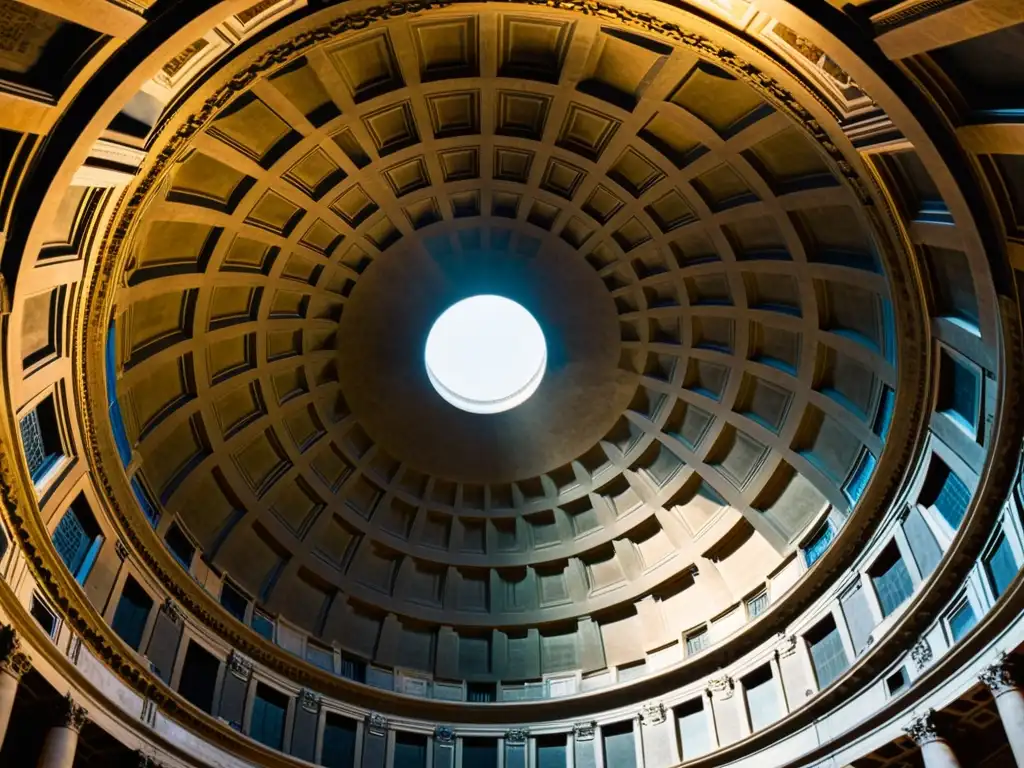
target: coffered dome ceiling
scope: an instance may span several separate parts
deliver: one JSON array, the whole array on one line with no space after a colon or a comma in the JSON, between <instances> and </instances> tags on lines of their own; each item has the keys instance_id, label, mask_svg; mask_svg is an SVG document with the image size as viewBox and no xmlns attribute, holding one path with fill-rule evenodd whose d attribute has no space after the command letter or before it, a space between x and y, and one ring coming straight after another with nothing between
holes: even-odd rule
<instances>
[{"instance_id":1,"label":"coffered dome ceiling","mask_svg":"<svg viewBox=\"0 0 1024 768\"><path fill-rule=\"evenodd\" d=\"M157 137L144 180L117 222L116 397L132 450L128 470L162 537L173 520L194 539L207 562L276 614L367 659L433 670L436 645L458 635L459 677L487 675L492 644L541 635L541 672L609 666L643 658L634 622L658 620L665 641L757 593L828 514L836 527L846 522L881 456L895 400L897 319L886 275L892 268L866 189L841 153L847 141L821 104L788 75L786 88L704 37L634 17L512 4L462 4L347 23L308 19L218 69L183 104ZM423 345L433 319L456 300L478 293L505 294L534 313L548 336L548 372L535 396L510 412L484 416L459 412L433 392L423 365ZM379 643L386 624L401 640L392 648Z\"/></svg>"}]
</instances>

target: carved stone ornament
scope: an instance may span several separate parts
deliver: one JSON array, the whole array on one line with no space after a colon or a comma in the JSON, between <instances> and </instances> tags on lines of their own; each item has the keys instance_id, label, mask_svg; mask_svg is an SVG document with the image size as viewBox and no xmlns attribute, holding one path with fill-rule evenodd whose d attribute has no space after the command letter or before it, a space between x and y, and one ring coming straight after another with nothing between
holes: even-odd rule
<instances>
[{"instance_id":1,"label":"carved stone ornament","mask_svg":"<svg viewBox=\"0 0 1024 768\"><path fill-rule=\"evenodd\" d=\"M573 725L573 735L576 742L592 741L595 737L596 729L596 723L592 721L590 722L577 723Z\"/></svg>"},{"instance_id":2,"label":"carved stone ornament","mask_svg":"<svg viewBox=\"0 0 1024 768\"><path fill-rule=\"evenodd\" d=\"M642 724L646 726L655 726L664 722L667 716L665 704L658 702L646 702L643 706L639 714Z\"/></svg>"},{"instance_id":3,"label":"carved stone ornament","mask_svg":"<svg viewBox=\"0 0 1024 768\"><path fill-rule=\"evenodd\" d=\"M451 726L443 725L437 725L434 730L434 740L438 745L451 747L454 746L455 740L455 731Z\"/></svg>"},{"instance_id":4,"label":"carved stone ornament","mask_svg":"<svg viewBox=\"0 0 1024 768\"><path fill-rule=\"evenodd\" d=\"M300 689L298 697L298 704L306 711L314 713L319 711L321 703L321 696L314 691L307 688Z\"/></svg>"},{"instance_id":5,"label":"carved stone ornament","mask_svg":"<svg viewBox=\"0 0 1024 768\"><path fill-rule=\"evenodd\" d=\"M368 713L366 716L366 724L370 733L377 736L386 736L388 728L388 720L385 716L378 713Z\"/></svg>"},{"instance_id":6,"label":"carved stone ornament","mask_svg":"<svg viewBox=\"0 0 1024 768\"><path fill-rule=\"evenodd\" d=\"M911 658L920 672L933 658L933 653L931 647L926 638L921 638L912 648L910 654Z\"/></svg>"},{"instance_id":7,"label":"carved stone ornament","mask_svg":"<svg viewBox=\"0 0 1024 768\"><path fill-rule=\"evenodd\" d=\"M180 623L182 620L182 616L180 610L174 601L169 596L163 604L162 609L168 617L175 623Z\"/></svg>"},{"instance_id":8,"label":"carved stone ornament","mask_svg":"<svg viewBox=\"0 0 1024 768\"><path fill-rule=\"evenodd\" d=\"M115 552L118 558L122 561L126 560L128 558L129 554L128 548L126 546L119 538L115 542Z\"/></svg>"},{"instance_id":9,"label":"carved stone ornament","mask_svg":"<svg viewBox=\"0 0 1024 768\"><path fill-rule=\"evenodd\" d=\"M942 738L939 734L934 709L929 709L922 714L916 717L907 725L902 728L919 747Z\"/></svg>"},{"instance_id":10,"label":"carved stone ornament","mask_svg":"<svg viewBox=\"0 0 1024 768\"><path fill-rule=\"evenodd\" d=\"M84 707L77 704L69 692L60 703L57 712L57 717L56 726L63 727L79 733L87 720L88 712Z\"/></svg>"},{"instance_id":11,"label":"carved stone ornament","mask_svg":"<svg viewBox=\"0 0 1024 768\"><path fill-rule=\"evenodd\" d=\"M32 668L28 656L21 651L21 643L12 625L6 625L0 628L0 670L18 679Z\"/></svg>"},{"instance_id":12,"label":"carved stone ornament","mask_svg":"<svg viewBox=\"0 0 1024 768\"><path fill-rule=\"evenodd\" d=\"M525 746L529 733L528 729L522 728L512 728L505 732L504 738L506 746Z\"/></svg>"},{"instance_id":13,"label":"carved stone ornament","mask_svg":"<svg viewBox=\"0 0 1024 768\"><path fill-rule=\"evenodd\" d=\"M253 661L236 651L232 651L228 659L228 671L243 681L248 681L251 677L253 670Z\"/></svg>"},{"instance_id":14,"label":"carved stone ornament","mask_svg":"<svg viewBox=\"0 0 1024 768\"><path fill-rule=\"evenodd\" d=\"M787 658L792 656L796 653L798 638L794 635L782 636L776 648L776 652L779 658Z\"/></svg>"},{"instance_id":15,"label":"carved stone ornament","mask_svg":"<svg viewBox=\"0 0 1024 768\"><path fill-rule=\"evenodd\" d=\"M735 682L730 676L724 674L716 678L709 679L707 686L707 690L713 695L717 694L720 699L725 700L731 698L734 692Z\"/></svg>"},{"instance_id":16,"label":"carved stone ornament","mask_svg":"<svg viewBox=\"0 0 1024 768\"><path fill-rule=\"evenodd\" d=\"M1017 687L1010 662L1004 654L1000 654L999 658L993 663L982 670L978 675L978 679L989 688L993 695L997 696Z\"/></svg>"},{"instance_id":17,"label":"carved stone ornament","mask_svg":"<svg viewBox=\"0 0 1024 768\"><path fill-rule=\"evenodd\" d=\"M134 752L135 762L134 764L136 768L161 768L161 763L158 762L155 757L148 755L140 749Z\"/></svg>"}]
</instances>

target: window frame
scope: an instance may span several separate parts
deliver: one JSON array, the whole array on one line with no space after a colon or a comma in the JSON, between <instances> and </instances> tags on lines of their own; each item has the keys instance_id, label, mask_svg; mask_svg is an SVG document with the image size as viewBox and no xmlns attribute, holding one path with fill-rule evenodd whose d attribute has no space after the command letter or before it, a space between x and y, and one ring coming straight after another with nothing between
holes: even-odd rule
<instances>
[{"instance_id":1,"label":"window frame","mask_svg":"<svg viewBox=\"0 0 1024 768\"><path fill-rule=\"evenodd\" d=\"M65 401L63 382L58 382L34 396L17 414L17 439L23 455L27 455L21 428L22 422L49 400L52 407L60 444L60 451L39 476L30 478L33 489L40 504L43 504L74 464L76 457Z\"/></svg>"},{"instance_id":2,"label":"window frame","mask_svg":"<svg viewBox=\"0 0 1024 768\"><path fill-rule=\"evenodd\" d=\"M985 378L982 367L947 344L938 342L938 365L935 372L935 393L934 412L942 416L973 442L978 442L981 428L984 422L984 408L985 398L984 394ZM975 378L975 395L974 399L975 423L971 424L947 403L943 405L943 397L948 394L944 389L944 375L951 369L944 367L947 360L949 365L959 365Z\"/></svg>"},{"instance_id":3,"label":"window frame","mask_svg":"<svg viewBox=\"0 0 1024 768\"><path fill-rule=\"evenodd\" d=\"M711 645L709 628L706 624L702 624L683 633L683 640L685 656L687 658L698 655L708 649ZM697 650L691 651L690 644L690 639L702 638L701 645Z\"/></svg>"},{"instance_id":4,"label":"window frame","mask_svg":"<svg viewBox=\"0 0 1024 768\"><path fill-rule=\"evenodd\" d=\"M912 599L917 587L914 577L907 563L903 549L895 536L891 536L886 544L881 547L875 555L870 564L864 569L877 607L880 611L881 621L885 621L890 617L898 613L902 607ZM896 554L896 559L901 563L910 583L910 591L900 602L892 606L888 612L885 609L874 572L882 559L891 548Z\"/></svg>"},{"instance_id":5,"label":"window frame","mask_svg":"<svg viewBox=\"0 0 1024 768\"><path fill-rule=\"evenodd\" d=\"M152 626L155 621L155 615L160 606L158 600L143 583L136 573L126 572L120 580L117 601L113 603L108 623L110 627L126 645L133 646L117 631L114 625L121 603L124 598L124 592L130 581L135 583L141 591L149 597L151 603L144 622L140 636L138 647L133 649L140 654L147 645Z\"/></svg>"},{"instance_id":6,"label":"window frame","mask_svg":"<svg viewBox=\"0 0 1024 768\"><path fill-rule=\"evenodd\" d=\"M1016 569L1015 573L1011 576L1007 588L1022 568L1022 562L1015 549L1011 534L1001 520L997 526L982 552L979 563L982 578L988 599L994 604L1006 592L997 592L995 580L991 565L991 561L1001 543L1005 543Z\"/></svg>"},{"instance_id":7,"label":"window frame","mask_svg":"<svg viewBox=\"0 0 1024 768\"><path fill-rule=\"evenodd\" d=\"M963 636L955 638L952 623L953 616L964 608L969 608L973 616L973 623L964 631L964 635L968 634L976 625L983 614L979 612L971 600L968 589L965 587L951 600L948 608L944 611L941 622L945 638L951 647L959 642Z\"/></svg>"},{"instance_id":8,"label":"window frame","mask_svg":"<svg viewBox=\"0 0 1024 768\"><path fill-rule=\"evenodd\" d=\"M97 561L107 538L104 528L93 510L93 506L83 486L68 494L69 501L54 518L57 522L49 533L50 542L71 578L83 588ZM90 539L89 546L73 573L70 565L64 558L54 538L67 516L73 514L85 534L87 526L81 518L80 511L76 508L76 504L83 504L91 520L87 522L95 529L95 533Z\"/></svg>"},{"instance_id":9,"label":"window frame","mask_svg":"<svg viewBox=\"0 0 1024 768\"><path fill-rule=\"evenodd\" d=\"M764 614L769 608L771 604L767 585L763 585L743 599L747 620L750 621L755 619ZM755 613L751 610L751 605L756 605L763 597L763 607Z\"/></svg>"}]
</instances>

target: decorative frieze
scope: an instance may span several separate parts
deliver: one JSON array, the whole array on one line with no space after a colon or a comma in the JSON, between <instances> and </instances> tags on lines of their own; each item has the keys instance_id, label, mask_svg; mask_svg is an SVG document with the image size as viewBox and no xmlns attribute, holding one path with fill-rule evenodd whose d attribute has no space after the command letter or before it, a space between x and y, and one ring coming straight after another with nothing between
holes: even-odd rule
<instances>
[{"instance_id":1,"label":"decorative frieze","mask_svg":"<svg viewBox=\"0 0 1024 768\"><path fill-rule=\"evenodd\" d=\"M443 725L437 725L434 730L434 739L436 744L447 747L453 747L455 742L455 731L451 726Z\"/></svg>"},{"instance_id":2,"label":"decorative frieze","mask_svg":"<svg viewBox=\"0 0 1024 768\"><path fill-rule=\"evenodd\" d=\"M665 705L661 702L648 702L643 705L639 715L642 724L646 726L655 726L664 722L667 716Z\"/></svg>"},{"instance_id":3,"label":"decorative frieze","mask_svg":"<svg viewBox=\"0 0 1024 768\"><path fill-rule=\"evenodd\" d=\"M117 556L122 562L126 560L129 556L129 552L125 544L118 538L115 542L115 552Z\"/></svg>"},{"instance_id":4,"label":"decorative frieze","mask_svg":"<svg viewBox=\"0 0 1024 768\"><path fill-rule=\"evenodd\" d=\"M933 658L933 653L930 645L926 638L921 638L911 649L910 655L918 671L924 669Z\"/></svg>"},{"instance_id":5,"label":"decorative frieze","mask_svg":"<svg viewBox=\"0 0 1024 768\"><path fill-rule=\"evenodd\" d=\"M389 724L387 719L384 715L377 713L368 713L365 720L368 731L373 735L382 737L386 736Z\"/></svg>"},{"instance_id":6,"label":"decorative frieze","mask_svg":"<svg viewBox=\"0 0 1024 768\"><path fill-rule=\"evenodd\" d=\"M993 663L982 670L978 675L978 679L989 688L993 695L998 695L1014 689L1017 685L1010 662L1004 654L1000 654L999 658Z\"/></svg>"},{"instance_id":7,"label":"decorative frieze","mask_svg":"<svg viewBox=\"0 0 1024 768\"><path fill-rule=\"evenodd\" d=\"M934 709L929 709L913 719L903 729L914 742L919 746L935 741L941 738L936 720L936 714Z\"/></svg>"},{"instance_id":8,"label":"decorative frieze","mask_svg":"<svg viewBox=\"0 0 1024 768\"><path fill-rule=\"evenodd\" d=\"M506 731L504 736L505 744L508 746L524 746L528 740L529 731L524 728L513 728Z\"/></svg>"},{"instance_id":9,"label":"decorative frieze","mask_svg":"<svg viewBox=\"0 0 1024 768\"><path fill-rule=\"evenodd\" d=\"M595 738L596 730L596 721L576 723L573 726L573 734L575 742L581 742L590 741Z\"/></svg>"}]
</instances>

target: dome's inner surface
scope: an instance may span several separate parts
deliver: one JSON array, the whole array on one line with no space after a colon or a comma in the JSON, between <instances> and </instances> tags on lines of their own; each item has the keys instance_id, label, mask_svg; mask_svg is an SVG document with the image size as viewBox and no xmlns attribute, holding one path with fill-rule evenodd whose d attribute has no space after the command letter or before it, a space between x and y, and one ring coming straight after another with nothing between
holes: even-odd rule
<instances>
[{"instance_id":1,"label":"dome's inner surface","mask_svg":"<svg viewBox=\"0 0 1024 768\"><path fill-rule=\"evenodd\" d=\"M453 2L388 0L0 0L0 727L0 766L176 768L718 768L956 768L1024 766L1024 691L1015 662L1024 646L1024 420L1018 412L1024 365L1019 269L1024 268L1024 15L1006 0L685 0Z\"/></svg>"}]
</instances>

